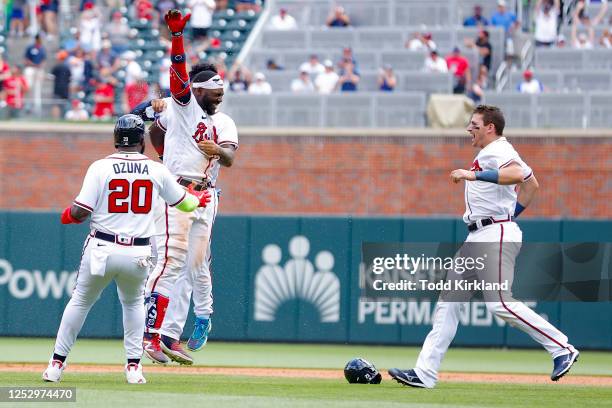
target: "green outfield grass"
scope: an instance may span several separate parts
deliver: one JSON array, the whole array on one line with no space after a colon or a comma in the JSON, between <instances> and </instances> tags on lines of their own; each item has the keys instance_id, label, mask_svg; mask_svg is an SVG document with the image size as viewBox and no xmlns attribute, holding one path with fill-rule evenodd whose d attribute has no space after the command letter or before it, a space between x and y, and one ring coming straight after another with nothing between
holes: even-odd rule
<instances>
[{"instance_id":1,"label":"green outfield grass","mask_svg":"<svg viewBox=\"0 0 612 408\"><path fill-rule=\"evenodd\" d=\"M234 366L243 367L314 368L341 369L348 360L355 357L367 358L379 368L404 367L413 367L420 349L413 347L370 346L302 344L241 343L227 343L211 341L202 351L194 354L196 365L230 367ZM457 348L450 348L441 367L445 371L468 372L492 372L549 374L552 368L552 362L548 354L542 349L524 350ZM70 357L70 362L90 364L121 364L124 360L123 340L102 340L78 339ZM10 353L0 353L0 362L27 362L36 363L47 362L54 345L54 339L34 338L0 338L0 350L10 350ZM612 352L582 351L579 362L572 369L572 373L584 375L603 375L612 376Z\"/></svg>"},{"instance_id":2,"label":"green outfield grass","mask_svg":"<svg viewBox=\"0 0 612 408\"><path fill-rule=\"evenodd\" d=\"M210 407L397 407L401 406L412 407L422 406L433 407L561 407L597 407L608 406L612 398L612 389L599 387L579 387L550 385L541 386L482 384L442 383L434 390L412 389L387 381L379 385L354 385L332 380L270 378L231 376L152 374L147 375L149 383L141 386L126 385L122 376L117 374L66 374L62 385L77 387L77 406L103 407L136 406L136 404L175 407L200 403ZM24 373L12 374L0 373L0 384L16 386L42 385L38 375Z\"/></svg>"},{"instance_id":3,"label":"green outfield grass","mask_svg":"<svg viewBox=\"0 0 612 408\"><path fill-rule=\"evenodd\" d=\"M202 374L200 375L147 373L148 384L140 386L125 385L123 375L118 373L91 374L66 372L61 385L77 387L77 406L96 407L150 405L189 408L193 403L214 407L401 407L542 407L546 408L611 406L612 387L569 386L562 383L545 385L481 384L442 382L434 390L422 390L403 387L386 379L381 385L352 385L336 380L255 377ZM345 362L355 356L365 357L382 369L395 366L412 367L418 352L417 348L328 345L231 343L211 342L203 351L195 354L197 365L211 366L309 368L331 368L341 370ZM444 371L466 371L550 374L552 364L546 352L537 350L450 349L443 366ZM0 362L17 362L46 363L53 347L54 339L28 339L0 338ZM78 341L69 359L71 364L123 364L122 342L117 340L83 340ZM612 376L612 353L584 351L570 374ZM41 386L40 373L16 372L0 372L0 386ZM20 402L19 407L35 406Z\"/></svg>"}]
</instances>

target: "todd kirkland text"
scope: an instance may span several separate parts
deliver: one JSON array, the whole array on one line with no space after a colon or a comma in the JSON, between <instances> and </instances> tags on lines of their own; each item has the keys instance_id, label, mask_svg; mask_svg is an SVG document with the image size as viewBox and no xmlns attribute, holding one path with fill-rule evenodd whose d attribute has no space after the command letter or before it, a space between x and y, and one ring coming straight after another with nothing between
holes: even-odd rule
<instances>
[{"instance_id":1,"label":"todd kirkland text","mask_svg":"<svg viewBox=\"0 0 612 408\"><path fill-rule=\"evenodd\" d=\"M510 286L508 281L496 282L488 282L484 280L458 280L431 282L427 280L409 281L411 280L401 280L397 282L386 282L382 280L375 280L373 283L373 289L379 291L457 291L508 291Z\"/></svg>"}]
</instances>

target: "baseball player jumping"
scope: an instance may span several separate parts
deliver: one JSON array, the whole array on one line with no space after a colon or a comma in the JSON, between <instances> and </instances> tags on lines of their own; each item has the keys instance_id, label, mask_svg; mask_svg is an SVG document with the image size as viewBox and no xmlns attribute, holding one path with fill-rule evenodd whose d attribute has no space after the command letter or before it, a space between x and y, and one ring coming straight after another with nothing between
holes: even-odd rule
<instances>
[{"instance_id":1,"label":"baseball player jumping","mask_svg":"<svg viewBox=\"0 0 612 408\"><path fill-rule=\"evenodd\" d=\"M215 187L220 165L231 167L238 144L236 126L229 116L216 112L217 106L223 101L223 81L216 71L210 70L199 71L191 78L187 76L182 32L190 16L183 17L178 10L170 10L164 18L172 34L171 68L170 73L172 99L156 123L165 134L163 146L156 145L157 152L163 155L164 163L182 185L191 186L198 191L211 191L212 201L207 208L185 216L167 205L157 225L156 236L158 257L156 267L146 283L147 314L144 344L145 353L152 361L163 364L169 362L169 358L182 364L192 364L192 358L180 345L179 339L187 315L192 287L196 318L195 328L187 347L194 351L201 349L206 343L211 326L212 302L212 286L210 270L211 252L210 241L218 204L218 197ZM171 321L165 324L166 312Z\"/></svg>"},{"instance_id":2,"label":"baseball player jumping","mask_svg":"<svg viewBox=\"0 0 612 408\"><path fill-rule=\"evenodd\" d=\"M513 221L531 202L539 186L531 168L523 161L510 143L502 136L505 124L503 114L497 107L481 105L474 110L467 132L472 136L472 146L480 148L470 170L458 169L451 172L451 180L455 183L465 180L465 194L466 211L463 217L469 232L467 239L459 251L462 255L471 251L487 248L483 271L472 271L461 274L450 271L446 280L474 278L476 274L481 280L485 275L489 281L510 282L510 288L514 272L515 258L518 254L522 240L522 233L518 225ZM580 354L568 341L568 337L523 303L513 299L510 290L482 291L488 310L512 326L521 329L544 347L552 355L554 367L550 379L557 381L568 372ZM458 293L442 292L434 312L433 327L426 338L414 369L403 370L395 368L389 369L389 374L401 384L424 388L433 388L437 382L439 367L446 352L456 333L463 301L469 300L474 292L460 293L461 299L456 298ZM515 188L520 185L518 197Z\"/></svg>"},{"instance_id":3,"label":"baseball player jumping","mask_svg":"<svg viewBox=\"0 0 612 408\"><path fill-rule=\"evenodd\" d=\"M72 204L63 211L61 218L62 224L81 223L91 214L91 231L85 242L75 288L63 314L52 358L42 376L43 380L53 382L60 381L66 365L66 359L86 318L89 311L111 280L115 280L123 311L124 342L127 358L125 369L127 382L131 384L146 383L140 362L143 351L142 342L145 315L143 293L151 255L150 237L154 234L154 216L152 208L160 196L173 208L186 212L191 212L205 206L211 199L209 191L185 190L162 164L152 161L143 154L145 127L141 117L129 114L118 119L114 132L116 153L95 162L89 167L80 192Z\"/></svg>"}]
</instances>

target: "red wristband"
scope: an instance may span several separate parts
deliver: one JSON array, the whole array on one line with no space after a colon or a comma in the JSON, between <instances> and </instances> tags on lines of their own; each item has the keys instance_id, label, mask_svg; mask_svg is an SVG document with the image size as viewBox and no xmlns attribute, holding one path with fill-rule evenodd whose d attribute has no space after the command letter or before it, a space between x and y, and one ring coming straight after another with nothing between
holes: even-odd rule
<instances>
[{"instance_id":1,"label":"red wristband","mask_svg":"<svg viewBox=\"0 0 612 408\"><path fill-rule=\"evenodd\" d=\"M75 224L79 224L83 221L81 221L71 215L71 206L68 206L63 212L61 216L61 223L64 224L69 224L73 223Z\"/></svg>"}]
</instances>

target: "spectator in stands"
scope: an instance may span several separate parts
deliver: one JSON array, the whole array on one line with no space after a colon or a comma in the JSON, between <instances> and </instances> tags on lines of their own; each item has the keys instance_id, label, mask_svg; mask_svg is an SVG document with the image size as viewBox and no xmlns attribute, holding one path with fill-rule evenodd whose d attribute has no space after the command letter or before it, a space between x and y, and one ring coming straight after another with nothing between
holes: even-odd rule
<instances>
[{"instance_id":1,"label":"spectator in stands","mask_svg":"<svg viewBox=\"0 0 612 408\"><path fill-rule=\"evenodd\" d=\"M240 13L243 12L248 12L259 13L260 9L261 9L259 0L236 0L235 3L235 7L236 11Z\"/></svg>"},{"instance_id":2,"label":"spectator in stands","mask_svg":"<svg viewBox=\"0 0 612 408\"><path fill-rule=\"evenodd\" d=\"M590 28L588 36L586 33L581 33L577 35L576 34L574 29L572 29L572 46L577 49L594 49L594 30Z\"/></svg>"},{"instance_id":3,"label":"spectator in stands","mask_svg":"<svg viewBox=\"0 0 612 408\"><path fill-rule=\"evenodd\" d=\"M158 14L160 18L159 17L160 22L163 22L164 17L169 10L177 8L177 4L175 0L159 0L155 6L157 13Z\"/></svg>"},{"instance_id":4,"label":"spectator in stands","mask_svg":"<svg viewBox=\"0 0 612 408\"><path fill-rule=\"evenodd\" d=\"M123 101L123 112L130 112L139 104L149 98L149 87L145 78L142 74L136 81L130 84L125 86L124 90Z\"/></svg>"},{"instance_id":5,"label":"spectator in stands","mask_svg":"<svg viewBox=\"0 0 612 408\"><path fill-rule=\"evenodd\" d=\"M52 117L55 119L60 119L63 115L63 113L66 108L67 101L69 100L70 92L71 72L66 60L69 54L65 51L59 51L56 56L57 63L50 72L54 79L53 96L55 100L52 109Z\"/></svg>"},{"instance_id":6,"label":"spectator in stands","mask_svg":"<svg viewBox=\"0 0 612 408\"><path fill-rule=\"evenodd\" d=\"M579 49L591 49L594 47L595 39L595 32L594 27L603 17L601 14L601 10L606 11L607 9L607 2L605 2L606 6L602 6L600 10L600 14L591 22L588 16L584 12L585 5L584 1L578 1L575 8L573 16L573 23L571 29L571 41L572 47ZM579 21L586 27L587 33L582 32L578 34Z\"/></svg>"},{"instance_id":7,"label":"spectator in stands","mask_svg":"<svg viewBox=\"0 0 612 408\"><path fill-rule=\"evenodd\" d=\"M587 28L595 27L604 19L607 12L608 6L608 0L602 0L600 8L598 14L591 20L589 15L586 12L586 5L585 0L577 0L572 18L572 25L581 25Z\"/></svg>"},{"instance_id":8,"label":"spectator in stands","mask_svg":"<svg viewBox=\"0 0 612 408\"><path fill-rule=\"evenodd\" d=\"M41 0L40 5L40 10L42 14L44 31L47 35L47 40L52 40L57 34L57 15L59 7L59 3L58 0Z\"/></svg>"},{"instance_id":9,"label":"spectator in stands","mask_svg":"<svg viewBox=\"0 0 612 408\"><path fill-rule=\"evenodd\" d=\"M350 18L346 13L343 7L337 5L332 11L328 17L325 24L329 27L347 27L351 25Z\"/></svg>"},{"instance_id":10,"label":"spectator in stands","mask_svg":"<svg viewBox=\"0 0 612 408\"><path fill-rule=\"evenodd\" d=\"M8 63L4 59L2 53L0 53L0 108L6 107L6 93L4 89L4 81L11 76L11 69Z\"/></svg>"},{"instance_id":11,"label":"spectator in stands","mask_svg":"<svg viewBox=\"0 0 612 408\"><path fill-rule=\"evenodd\" d=\"M269 70L276 71L280 70L284 70L284 67L278 64L274 59L271 58L267 60L266 65L266 69Z\"/></svg>"},{"instance_id":12,"label":"spectator in stands","mask_svg":"<svg viewBox=\"0 0 612 408\"><path fill-rule=\"evenodd\" d=\"M324 67L319 61L319 57L315 54L311 54L308 61L306 61L300 65L300 71L306 72L314 77L319 74L325 71Z\"/></svg>"},{"instance_id":13,"label":"spectator in stands","mask_svg":"<svg viewBox=\"0 0 612 408\"><path fill-rule=\"evenodd\" d=\"M102 16L100 11L93 3L89 2L85 4L85 9L81 14L79 28L81 45L85 49L92 49L96 51L100 50L101 46L101 20Z\"/></svg>"},{"instance_id":14,"label":"spectator in stands","mask_svg":"<svg viewBox=\"0 0 612 408\"><path fill-rule=\"evenodd\" d=\"M125 71L126 75L125 76L125 84L127 85L132 83L142 76L142 68L136 60L136 54L132 51L126 51L123 55L126 62Z\"/></svg>"},{"instance_id":15,"label":"spectator in stands","mask_svg":"<svg viewBox=\"0 0 612 408\"><path fill-rule=\"evenodd\" d=\"M170 53L170 49L167 49L165 55L162 59L159 66L159 76L158 83L160 90L160 97L170 97L170 71L171 64Z\"/></svg>"},{"instance_id":16,"label":"spectator in stands","mask_svg":"<svg viewBox=\"0 0 612 408\"><path fill-rule=\"evenodd\" d=\"M97 83L94 95L94 101L95 103L92 116L93 119L104 120L110 120L114 114L114 108L115 92L112 77L103 75Z\"/></svg>"},{"instance_id":17,"label":"spectator in stands","mask_svg":"<svg viewBox=\"0 0 612 408\"><path fill-rule=\"evenodd\" d=\"M535 78L532 71L528 69L524 71L523 76L523 81L517 85L517 89L520 93L533 94L538 94L543 92L544 88L541 82Z\"/></svg>"},{"instance_id":18,"label":"spectator in stands","mask_svg":"<svg viewBox=\"0 0 612 408\"><path fill-rule=\"evenodd\" d=\"M377 83L380 91L384 91L389 92L393 91L397 85L397 79L395 73L390 65L386 64L380 71L377 79Z\"/></svg>"},{"instance_id":19,"label":"spectator in stands","mask_svg":"<svg viewBox=\"0 0 612 408\"><path fill-rule=\"evenodd\" d=\"M46 59L46 51L42 43L42 39L40 34L36 34L34 44L28 47L25 54L25 65L24 74L28 83L28 87L32 92L32 96L37 106L41 103L42 95L42 83L45 75L44 68L44 63Z\"/></svg>"},{"instance_id":20,"label":"spectator in stands","mask_svg":"<svg viewBox=\"0 0 612 408\"><path fill-rule=\"evenodd\" d=\"M358 74L354 70L354 66L351 62L347 62L344 66L344 70L340 76L338 80L338 85L341 92L353 92L358 90L358 85L360 78Z\"/></svg>"},{"instance_id":21,"label":"spectator in stands","mask_svg":"<svg viewBox=\"0 0 612 408\"><path fill-rule=\"evenodd\" d=\"M60 48L67 51L67 52L72 53L76 50L77 47L80 47L80 33L76 27L70 27L70 37L66 38L60 45Z\"/></svg>"},{"instance_id":22,"label":"spectator in stands","mask_svg":"<svg viewBox=\"0 0 612 408\"><path fill-rule=\"evenodd\" d=\"M74 53L74 55L68 57L68 65L70 69L71 73L71 93L76 93L83 90L84 75L85 67L85 57L84 52L81 48L77 48Z\"/></svg>"},{"instance_id":23,"label":"spectator in stands","mask_svg":"<svg viewBox=\"0 0 612 408\"><path fill-rule=\"evenodd\" d=\"M96 52L92 50L84 54L83 86L83 89L86 95L88 95L95 90L96 83L95 79L100 75L108 75L105 70L98 71L96 64Z\"/></svg>"},{"instance_id":24,"label":"spectator in stands","mask_svg":"<svg viewBox=\"0 0 612 408\"><path fill-rule=\"evenodd\" d=\"M227 67L223 59L221 58L215 58L217 59L212 58L214 59L209 59L210 62L214 64L220 77L225 80L227 71Z\"/></svg>"},{"instance_id":25,"label":"spectator in stands","mask_svg":"<svg viewBox=\"0 0 612 408\"><path fill-rule=\"evenodd\" d=\"M77 99L73 99L71 103L71 108L66 113L64 117L66 120L73 121L85 121L89 119L89 113L84 109L84 105L81 101Z\"/></svg>"},{"instance_id":26,"label":"spectator in stands","mask_svg":"<svg viewBox=\"0 0 612 408\"><path fill-rule=\"evenodd\" d=\"M534 37L536 46L541 46L550 47L555 44L558 28L558 20L561 8L560 4L560 0L537 0L534 11L535 23L535 30Z\"/></svg>"},{"instance_id":27,"label":"spectator in stands","mask_svg":"<svg viewBox=\"0 0 612 408\"><path fill-rule=\"evenodd\" d=\"M268 95L272 93L272 88L268 81L267 83L264 73L258 72L254 76L254 82L251 83L248 88L248 93L258 95Z\"/></svg>"},{"instance_id":28,"label":"spectator in stands","mask_svg":"<svg viewBox=\"0 0 612 408\"><path fill-rule=\"evenodd\" d=\"M478 26L485 26L489 25L489 21L482 15L482 7L479 5L475 5L473 11L474 9L474 14L464 20L463 25L467 27Z\"/></svg>"},{"instance_id":29,"label":"spectator in stands","mask_svg":"<svg viewBox=\"0 0 612 408\"><path fill-rule=\"evenodd\" d=\"M612 33L609 31L611 30L607 28L603 30L602 35L599 40L599 44L604 48L611 49L612 47Z\"/></svg>"},{"instance_id":30,"label":"spectator in stands","mask_svg":"<svg viewBox=\"0 0 612 408\"><path fill-rule=\"evenodd\" d=\"M465 39L465 44L468 49L477 48L479 56L479 65L483 65L489 70L491 69L492 51L492 46L489 39L489 31L480 28L477 39L474 41L470 39Z\"/></svg>"},{"instance_id":31,"label":"spectator in stands","mask_svg":"<svg viewBox=\"0 0 612 408\"><path fill-rule=\"evenodd\" d=\"M507 35L510 35L517 26L517 19L516 15L512 12L507 10L507 5L505 0L498 0L497 4L498 6L497 11L492 14L491 19L491 25L496 26L503 27Z\"/></svg>"},{"instance_id":32,"label":"spectator in stands","mask_svg":"<svg viewBox=\"0 0 612 408\"><path fill-rule=\"evenodd\" d=\"M269 24L270 28L278 30L293 30L298 28L297 22L296 22L295 18L288 14L287 8L280 8L279 14L272 17Z\"/></svg>"},{"instance_id":33,"label":"spectator in stands","mask_svg":"<svg viewBox=\"0 0 612 408\"><path fill-rule=\"evenodd\" d=\"M479 69L479 73L475 82L469 87L469 91L467 93L468 97L473 100L476 104L480 103L484 95L485 91L488 87L488 70L485 65L481 65Z\"/></svg>"},{"instance_id":34,"label":"spectator in stands","mask_svg":"<svg viewBox=\"0 0 612 408\"><path fill-rule=\"evenodd\" d=\"M14 65L11 70L11 75L5 80L3 85L6 93L6 103L9 109L8 114L9 118L17 118L21 116L25 103L25 95L29 88L25 77L22 71L22 67L19 65Z\"/></svg>"},{"instance_id":35,"label":"spectator in stands","mask_svg":"<svg viewBox=\"0 0 612 408\"><path fill-rule=\"evenodd\" d=\"M340 75L342 75L346 69L346 65L350 64L353 72L359 76L359 72L358 63L355 58L353 52L352 48L348 47L343 48L341 59L338 64Z\"/></svg>"},{"instance_id":36,"label":"spectator in stands","mask_svg":"<svg viewBox=\"0 0 612 408\"><path fill-rule=\"evenodd\" d=\"M16 36L21 37L24 35L25 27L25 13L27 5L26 0L13 0L12 8L12 12L10 18L10 32L11 36Z\"/></svg>"},{"instance_id":37,"label":"spectator in stands","mask_svg":"<svg viewBox=\"0 0 612 408\"><path fill-rule=\"evenodd\" d=\"M96 57L96 65L99 70L108 73L113 73L118 70L120 66L120 62L116 55L112 50L112 45L110 40L106 39L102 41L102 48Z\"/></svg>"},{"instance_id":38,"label":"spectator in stands","mask_svg":"<svg viewBox=\"0 0 612 408\"><path fill-rule=\"evenodd\" d=\"M437 50L432 50L429 55L425 60L424 67L424 72L433 72L448 73L448 66L446 60L443 58L439 57Z\"/></svg>"},{"instance_id":39,"label":"spectator in stands","mask_svg":"<svg viewBox=\"0 0 612 408\"><path fill-rule=\"evenodd\" d=\"M415 32L410 40L406 43L406 47L411 51L418 51L425 50L429 51L438 49L436 44L432 38L432 34L427 32Z\"/></svg>"},{"instance_id":40,"label":"spectator in stands","mask_svg":"<svg viewBox=\"0 0 612 408\"><path fill-rule=\"evenodd\" d=\"M331 60L325 60L323 66L324 64L325 71L317 76L315 80L315 86L319 94L329 94L333 92L336 88L339 78L338 74L334 70L334 66Z\"/></svg>"},{"instance_id":41,"label":"spectator in stands","mask_svg":"<svg viewBox=\"0 0 612 408\"><path fill-rule=\"evenodd\" d=\"M118 55L128 50L130 41L130 29L126 19L118 10L112 13L111 21L106 26L106 33L112 45L113 52Z\"/></svg>"},{"instance_id":42,"label":"spectator in stands","mask_svg":"<svg viewBox=\"0 0 612 408\"><path fill-rule=\"evenodd\" d=\"M230 72L229 79L230 83L229 88L232 92L241 93L247 92L250 84L250 73L245 68L241 67L237 67L233 72Z\"/></svg>"},{"instance_id":43,"label":"spectator in stands","mask_svg":"<svg viewBox=\"0 0 612 408\"><path fill-rule=\"evenodd\" d=\"M446 61L449 70L454 76L455 80L454 93L464 93L466 88L471 83L471 78L469 62L466 57L462 55L459 48L455 47L451 55L447 56Z\"/></svg>"},{"instance_id":44,"label":"spectator in stands","mask_svg":"<svg viewBox=\"0 0 612 408\"><path fill-rule=\"evenodd\" d=\"M153 5L150 0L135 0L133 4L134 15L135 15L137 19L142 20L146 20L150 22L157 22L156 10L155 10Z\"/></svg>"},{"instance_id":45,"label":"spectator in stands","mask_svg":"<svg viewBox=\"0 0 612 408\"><path fill-rule=\"evenodd\" d=\"M192 14L189 23L192 28L192 38L196 41L204 41L208 39L208 30L212 24L214 11L216 6L214 0L189 0L189 5Z\"/></svg>"},{"instance_id":46,"label":"spectator in stands","mask_svg":"<svg viewBox=\"0 0 612 408\"><path fill-rule=\"evenodd\" d=\"M311 79L309 72L305 71L306 70L301 70L298 78L292 80L291 85L291 91L294 93L312 93L315 91L315 87Z\"/></svg>"},{"instance_id":47,"label":"spectator in stands","mask_svg":"<svg viewBox=\"0 0 612 408\"><path fill-rule=\"evenodd\" d=\"M556 39L555 47L558 48L564 48L567 46L567 42L565 37L563 34L559 34Z\"/></svg>"}]
</instances>

